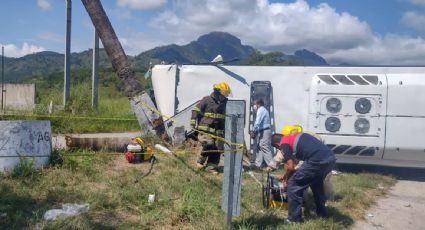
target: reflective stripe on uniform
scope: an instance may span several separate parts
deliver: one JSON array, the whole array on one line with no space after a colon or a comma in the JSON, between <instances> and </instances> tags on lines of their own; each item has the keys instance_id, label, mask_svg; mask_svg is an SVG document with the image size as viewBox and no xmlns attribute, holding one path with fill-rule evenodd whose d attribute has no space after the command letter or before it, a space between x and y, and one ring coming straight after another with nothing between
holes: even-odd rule
<instances>
[{"instance_id":1,"label":"reflective stripe on uniform","mask_svg":"<svg viewBox=\"0 0 425 230\"><path fill-rule=\"evenodd\" d=\"M205 126L198 126L198 128L200 131L204 131L209 133L218 135L219 136L224 136L224 132L226 131L222 130L216 130L216 129Z\"/></svg>"},{"instance_id":2,"label":"reflective stripe on uniform","mask_svg":"<svg viewBox=\"0 0 425 230\"><path fill-rule=\"evenodd\" d=\"M226 116L223 114L212 113L206 112L208 113L204 113L204 117L206 117L216 119L225 119Z\"/></svg>"},{"instance_id":3,"label":"reflective stripe on uniform","mask_svg":"<svg viewBox=\"0 0 425 230\"><path fill-rule=\"evenodd\" d=\"M195 119L191 119L190 122L191 125L195 125L196 124L196 120Z\"/></svg>"},{"instance_id":4,"label":"reflective stripe on uniform","mask_svg":"<svg viewBox=\"0 0 425 230\"><path fill-rule=\"evenodd\" d=\"M293 154L295 155L296 153L299 140L303 133L298 133L296 137L295 138L293 145Z\"/></svg>"},{"instance_id":5,"label":"reflective stripe on uniform","mask_svg":"<svg viewBox=\"0 0 425 230\"><path fill-rule=\"evenodd\" d=\"M201 110L197 107L196 106L191 110L194 111L201 112Z\"/></svg>"},{"instance_id":6,"label":"reflective stripe on uniform","mask_svg":"<svg viewBox=\"0 0 425 230\"><path fill-rule=\"evenodd\" d=\"M213 128L212 128L205 126L201 126L203 125L199 126L198 127L199 130L211 133L215 133L217 131Z\"/></svg>"},{"instance_id":7,"label":"reflective stripe on uniform","mask_svg":"<svg viewBox=\"0 0 425 230\"><path fill-rule=\"evenodd\" d=\"M218 130L217 129L216 134L219 135L223 136L224 134L224 130Z\"/></svg>"}]
</instances>

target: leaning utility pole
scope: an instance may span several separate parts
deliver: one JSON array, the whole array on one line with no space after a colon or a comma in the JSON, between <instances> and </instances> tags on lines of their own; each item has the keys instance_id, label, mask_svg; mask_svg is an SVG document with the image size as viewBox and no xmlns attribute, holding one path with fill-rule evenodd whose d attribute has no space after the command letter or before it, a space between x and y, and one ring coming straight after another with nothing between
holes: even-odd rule
<instances>
[{"instance_id":1,"label":"leaning utility pole","mask_svg":"<svg viewBox=\"0 0 425 230\"><path fill-rule=\"evenodd\" d=\"M96 28L94 28L94 38L92 58L92 107L93 109L97 109L98 103L98 87L99 71L98 73L99 67L99 37Z\"/></svg>"},{"instance_id":2,"label":"leaning utility pole","mask_svg":"<svg viewBox=\"0 0 425 230\"><path fill-rule=\"evenodd\" d=\"M69 99L70 93L70 65L71 57L70 53L71 39L71 22L72 4L72 0L66 0L66 18L65 45L64 66L64 98L63 102L66 107L67 104Z\"/></svg>"},{"instance_id":3,"label":"leaning utility pole","mask_svg":"<svg viewBox=\"0 0 425 230\"><path fill-rule=\"evenodd\" d=\"M93 24L97 31L101 41L112 65L123 85L125 94L129 97L129 101L136 116L143 132L154 132L158 135L162 135L164 132L164 127L161 115L157 113L157 110L152 110L155 106L148 94L143 92L143 88L139 81L136 79L134 70L131 67L127 57L110 22L102 5L100 0L81 0L85 7L91 19Z\"/></svg>"}]
</instances>

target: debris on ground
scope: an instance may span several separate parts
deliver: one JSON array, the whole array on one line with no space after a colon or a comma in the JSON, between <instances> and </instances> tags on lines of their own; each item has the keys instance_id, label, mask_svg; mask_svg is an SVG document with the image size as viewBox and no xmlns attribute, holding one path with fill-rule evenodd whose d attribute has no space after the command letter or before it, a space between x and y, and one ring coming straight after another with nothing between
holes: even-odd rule
<instances>
[{"instance_id":1,"label":"debris on ground","mask_svg":"<svg viewBox=\"0 0 425 230\"><path fill-rule=\"evenodd\" d=\"M333 175L339 175L343 173L341 172L336 170L332 170L331 173Z\"/></svg>"},{"instance_id":2,"label":"debris on ground","mask_svg":"<svg viewBox=\"0 0 425 230\"><path fill-rule=\"evenodd\" d=\"M158 150L168 154L172 154L172 152L167 148L159 144L156 144L154 147Z\"/></svg>"},{"instance_id":3,"label":"debris on ground","mask_svg":"<svg viewBox=\"0 0 425 230\"><path fill-rule=\"evenodd\" d=\"M374 217L374 215L369 213L367 216L370 218Z\"/></svg>"},{"instance_id":4,"label":"debris on ground","mask_svg":"<svg viewBox=\"0 0 425 230\"><path fill-rule=\"evenodd\" d=\"M75 216L88 211L89 209L89 204L80 204L82 205L76 204L72 204L68 203L62 205L62 209L51 209L46 212L43 217L46 220L55 220L59 218L64 218L72 216Z\"/></svg>"},{"instance_id":5,"label":"debris on ground","mask_svg":"<svg viewBox=\"0 0 425 230\"><path fill-rule=\"evenodd\" d=\"M149 204L153 204L155 200L155 194L149 194L148 198L148 202Z\"/></svg>"}]
</instances>

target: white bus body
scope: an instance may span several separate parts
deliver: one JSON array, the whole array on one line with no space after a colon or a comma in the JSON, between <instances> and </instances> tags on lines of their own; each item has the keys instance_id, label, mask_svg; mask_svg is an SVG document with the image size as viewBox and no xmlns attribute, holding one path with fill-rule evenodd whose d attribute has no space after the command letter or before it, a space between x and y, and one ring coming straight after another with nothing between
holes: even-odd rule
<instances>
[{"instance_id":1,"label":"white bus body","mask_svg":"<svg viewBox=\"0 0 425 230\"><path fill-rule=\"evenodd\" d=\"M425 168L425 67L337 67L325 66L321 67L255 66L173 65L155 65L152 70L152 80L156 103L160 111L167 116L174 116L205 96L212 92L212 85L225 80L231 87L233 98L245 100L247 104L246 120L250 122L252 83L256 81L270 82L275 131L279 133L283 126L291 124L300 124L307 130L319 134L337 155L338 163L373 164L406 167L418 167ZM246 122L245 139L249 139L248 132L250 123ZM189 124L188 118L185 127Z\"/></svg>"}]
</instances>

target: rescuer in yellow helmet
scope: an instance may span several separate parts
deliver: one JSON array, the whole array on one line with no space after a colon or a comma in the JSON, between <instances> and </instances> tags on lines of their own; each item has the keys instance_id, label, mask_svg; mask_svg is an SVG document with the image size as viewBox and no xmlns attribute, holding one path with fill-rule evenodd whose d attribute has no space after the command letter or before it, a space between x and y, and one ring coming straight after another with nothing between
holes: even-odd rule
<instances>
[{"instance_id":1,"label":"rescuer in yellow helmet","mask_svg":"<svg viewBox=\"0 0 425 230\"><path fill-rule=\"evenodd\" d=\"M302 132L302 127L298 125L289 125L285 126L282 130L281 134L285 136L290 134L293 133L297 132L300 133Z\"/></svg>"},{"instance_id":2,"label":"rescuer in yellow helmet","mask_svg":"<svg viewBox=\"0 0 425 230\"><path fill-rule=\"evenodd\" d=\"M218 174L218 166L222 152L224 148L224 142L215 138L215 136L224 137L225 117L227 98L230 95L231 91L229 84L225 82L221 82L213 85L213 90L212 94L201 99L199 103L194 108L192 111L191 122L191 126L195 129L199 130L198 140L202 145L202 151L197 161L197 167L201 169L205 168L205 170L214 174Z\"/></svg>"},{"instance_id":3,"label":"rescuer in yellow helmet","mask_svg":"<svg viewBox=\"0 0 425 230\"><path fill-rule=\"evenodd\" d=\"M271 138L271 145L281 151L283 162L287 164L285 175L280 178L283 181L284 189L287 189L288 204L288 222L302 222L301 210L303 202L303 193L309 186L312 190L316 206L316 212L319 217L327 217L327 211L325 206L326 198L324 190L323 182L327 174L330 173L336 161L335 155L330 148L325 145L322 141L313 135L308 133L302 132L302 127L294 125L285 127L282 131L282 134L274 134ZM305 161L296 171L295 165L297 161Z\"/></svg>"}]
</instances>

